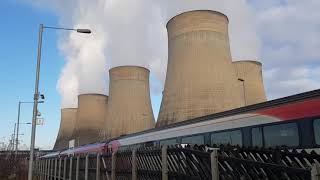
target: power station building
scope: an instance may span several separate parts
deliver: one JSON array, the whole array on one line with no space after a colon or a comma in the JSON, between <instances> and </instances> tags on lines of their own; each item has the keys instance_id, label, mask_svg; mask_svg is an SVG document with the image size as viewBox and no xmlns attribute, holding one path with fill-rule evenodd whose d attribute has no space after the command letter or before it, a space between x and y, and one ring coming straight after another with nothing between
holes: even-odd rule
<instances>
[{"instance_id":1,"label":"power station building","mask_svg":"<svg viewBox=\"0 0 320 180\"><path fill-rule=\"evenodd\" d=\"M183 13L172 18L167 24L169 49L167 72L160 111L157 123L157 127L215 113L236 108L242 106L243 102L232 61L229 42L228 27L228 19L225 15L218 12L205 10L193 11Z\"/></svg>"},{"instance_id":2,"label":"power station building","mask_svg":"<svg viewBox=\"0 0 320 180\"><path fill-rule=\"evenodd\" d=\"M100 94L82 94L78 96L78 105L77 118L75 124L74 133L73 131L72 139L75 142L75 146L79 146L85 144L97 142L105 139L105 132L106 116L107 110L108 96Z\"/></svg>"},{"instance_id":3,"label":"power station building","mask_svg":"<svg viewBox=\"0 0 320 180\"><path fill-rule=\"evenodd\" d=\"M57 138L54 146L54 150L58 150L68 148L69 146L69 140L70 140L74 129L77 116L77 108L64 108L66 109L61 109L61 117L60 126Z\"/></svg>"},{"instance_id":4,"label":"power station building","mask_svg":"<svg viewBox=\"0 0 320 180\"><path fill-rule=\"evenodd\" d=\"M159 127L199 117L266 101L262 73L262 64L256 61L242 61L232 62L229 40L228 27L229 21L226 15L215 11L205 10L197 10L182 13L174 17L167 23L168 39L168 60L167 71L160 110L156 126ZM134 66L119 66L109 70L109 97L101 94L83 94L78 96L78 109L61 109L61 123L55 149L67 148L69 140L74 140L76 146L113 138L150 129L155 127L155 121L151 104L149 79L150 71L144 67Z\"/></svg>"},{"instance_id":5,"label":"power station building","mask_svg":"<svg viewBox=\"0 0 320 180\"><path fill-rule=\"evenodd\" d=\"M254 61L250 61L247 60L243 61L239 61L233 62L240 85L241 93L242 91L245 106L259 103L264 102L267 100L264 88L262 72L262 65L260 62Z\"/></svg>"},{"instance_id":6,"label":"power station building","mask_svg":"<svg viewBox=\"0 0 320 180\"><path fill-rule=\"evenodd\" d=\"M136 66L122 66L113 68L109 72L110 81L109 90L108 113L106 126L107 128L107 137L110 138L116 137L141 131L148 129L153 128L155 124L151 103L150 93L149 78L149 70L145 68Z\"/></svg>"}]
</instances>

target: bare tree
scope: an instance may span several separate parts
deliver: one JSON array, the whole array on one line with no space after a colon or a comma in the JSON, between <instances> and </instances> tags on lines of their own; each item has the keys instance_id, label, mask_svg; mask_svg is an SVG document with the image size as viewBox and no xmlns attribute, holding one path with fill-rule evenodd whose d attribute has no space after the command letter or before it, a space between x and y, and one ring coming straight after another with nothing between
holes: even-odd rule
<instances>
[{"instance_id":1,"label":"bare tree","mask_svg":"<svg viewBox=\"0 0 320 180\"><path fill-rule=\"evenodd\" d=\"M0 151L6 151L8 147L8 143L6 141L4 137L3 137L1 141L0 139Z\"/></svg>"}]
</instances>

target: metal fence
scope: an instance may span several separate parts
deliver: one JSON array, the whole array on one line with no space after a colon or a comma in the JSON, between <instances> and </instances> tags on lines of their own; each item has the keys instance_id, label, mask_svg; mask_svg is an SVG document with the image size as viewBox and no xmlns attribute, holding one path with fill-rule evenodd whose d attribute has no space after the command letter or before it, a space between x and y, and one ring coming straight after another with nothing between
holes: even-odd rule
<instances>
[{"instance_id":1,"label":"metal fence","mask_svg":"<svg viewBox=\"0 0 320 180\"><path fill-rule=\"evenodd\" d=\"M319 165L320 156L314 152L308 153L304 151L300 152L295 151L250 149L230 147L211 148L184 148L176 146L172 147L163 146L162 147L128 150L119 150L118 152L99 154L91 154L69 157L61 157L53 159L39 159L36 164L36 176L38 180L138 180L180 180L184 179L197 180L216 180L220 179L225 180L249 179L256 180L278 179L295 180L320 180Z\"/></svg>"},{"instance_id":2,"label":"metal fence","mask_svg":"<svg viewBox=\"0 0 320 180\"><path fill-rule=\"evenodd\" d=\"M316 169L319 164L320 156L314 152L308 153L303 150L299 152L295 150L291 151L287 150L277 150L255 149L237 148L227 147L220 149L219 154L220 175L221 179L235 179L236 177L244 179L311 179L311 172L312 168Z\"/></svg>"}]
</instances>

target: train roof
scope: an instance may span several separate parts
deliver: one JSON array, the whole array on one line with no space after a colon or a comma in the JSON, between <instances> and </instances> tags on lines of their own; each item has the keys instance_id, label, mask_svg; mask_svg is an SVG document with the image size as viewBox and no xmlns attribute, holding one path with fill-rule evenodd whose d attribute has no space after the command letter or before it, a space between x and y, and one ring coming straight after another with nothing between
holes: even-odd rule
<instances>
[{"instance_id":1,"label":"train roof","mask_svg":"<svg viewBox=\"0 0 320 180\"><path fill-rule=\"evenodd\" d=\"M231 116L237 115L245 113L256 112L254 111L266 109L278 106L292 103L315 98L320 98L320 89L316 90L315 90L290 96L264 102L257 104L247 106L222 112L217 113L205 116L192 119L172 124L161 127L159 127L135 133L128 135L126 135L109 140L109 142L114 140L118 140L143 134L157 131L181 126L188 125L213 119L221 118Z\"/></svg>"}]
</instances>

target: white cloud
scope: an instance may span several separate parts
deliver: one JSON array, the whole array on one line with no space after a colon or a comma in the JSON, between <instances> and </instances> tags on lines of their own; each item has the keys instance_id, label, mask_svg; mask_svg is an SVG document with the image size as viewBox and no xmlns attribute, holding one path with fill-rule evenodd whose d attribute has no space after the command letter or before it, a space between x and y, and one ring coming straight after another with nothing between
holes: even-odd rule
<instances>
[{"instance_id":1,"label":"white cloud","mask_svg":"<svg viewBox=\"0 0 320 180\"><path fill-rule=\"evenodd\" d=\"M281 1L271 0L264 3L260 1L255 0L251 2L254 6L256 11L258 35L261 37L262 45L261 55L265 70L265 81L268 97L272 99L320 88L320 76L315 75L319 69L320 63L320 39L316 37L320 37L320 1L316 0L307 0L303 1L295 0L285 0Z\"/></svg>"},{"instance_id":2,"label":"white cloud","mask_svg":"<svg viewBox=\"0 0 320 180\"><path fill-rule=\"evenodd\" d=\"M273 99L290 95L304 92L320 88L320 83L319 79L317 75L319 75L320 66L315 68L301 67L294 67L272 68L264 72L264 77L266 89L269 94L269 99Z\"/></svg>"},{"instance_id":3,"label":"white cloud","mask_svg":"<svg viewBox=\"0 0 320 180\"><path fill-rule=\"evenodd\" d=\"M59 14L61 18L61 26L90 27L93 31L92 36L80 36L79 34L73 33L66 37L61 37L61 49L67 60L67 64L62 72L57 87L63 99L63 107L76 105L75 96L80 93L107 93L108 87L106 74L108 68L121 65L137 65L149 68L154 77L153 81L160 81L151 83L152 88L152 93L157 94L161 93L162 87L164 82L167 62L167 35L165 25L168 20L179 13L189 10L200 9L208 9L220 11L228 15L230 20L230 35L232 54L234 59L256 59L259 55L260 42L256 35L254 24L252 11L245 0L227 0L223 1L215 0L142 0L94 0L90 1L84 0L72 0L67 3L62 0L53 1L43 0L24 0L34 4L39 7L47 7Z\"/></svg>"},{"instance_id":4,"label":"white cloud","mask_svg":"<svg viewBox=\"0 0 320 180\"><path fill-rule=\"evenodd\" d=\"M228 0L224 1L212 0L164 0L160 1L152 0L96 0L90 1L80 0L62 1L35 0L31 2L37 6L50 8L60 15L62 25L71 24L75 26L86 25L94 30L93 36L78 39L78 34L70 35L67 39L61 38L62 49L68 60L58 85L59 90L63 97L65 105L75 104L76 94L83 92L107 92L107 78L101 78L107 74L107 68L115 66L132 64L144 66L150 69L154 76L153 81L161 81L151 83L153 92L157 94L161 91L165 78L167 55L167 45L165 23L173 16L183 11L197 9L209 9L221 11L229 16L230 22L230 36L233 59L261 59L264 65L266 90L269 98L276 98L293 94L308 90L319 88L320 44L320 15L320 0L270 0L266 1L252 0Z\"/></svg>"},{"instance_id":5,"label":"white cloud","mask_svg":"<svg viewBox=\"0 0 320 180\"><path fill-rule=\"evenodd\" d=\"M272 6L259 11L257 11L258 32L264 42L263 56L265 56L269 59L274 59L271 61L266 61L266 66L272 66L276 64L281 64L286 63L290 59L290 63L299 64L303 64L311 62L318 62L320 58L320 53L316 52L320 47L320 42L318 38L320 35L320 11L319 13L320 2L312 0L300 1L295 1L291 0L277 6Z\"/></svg>"}]
</instances>

